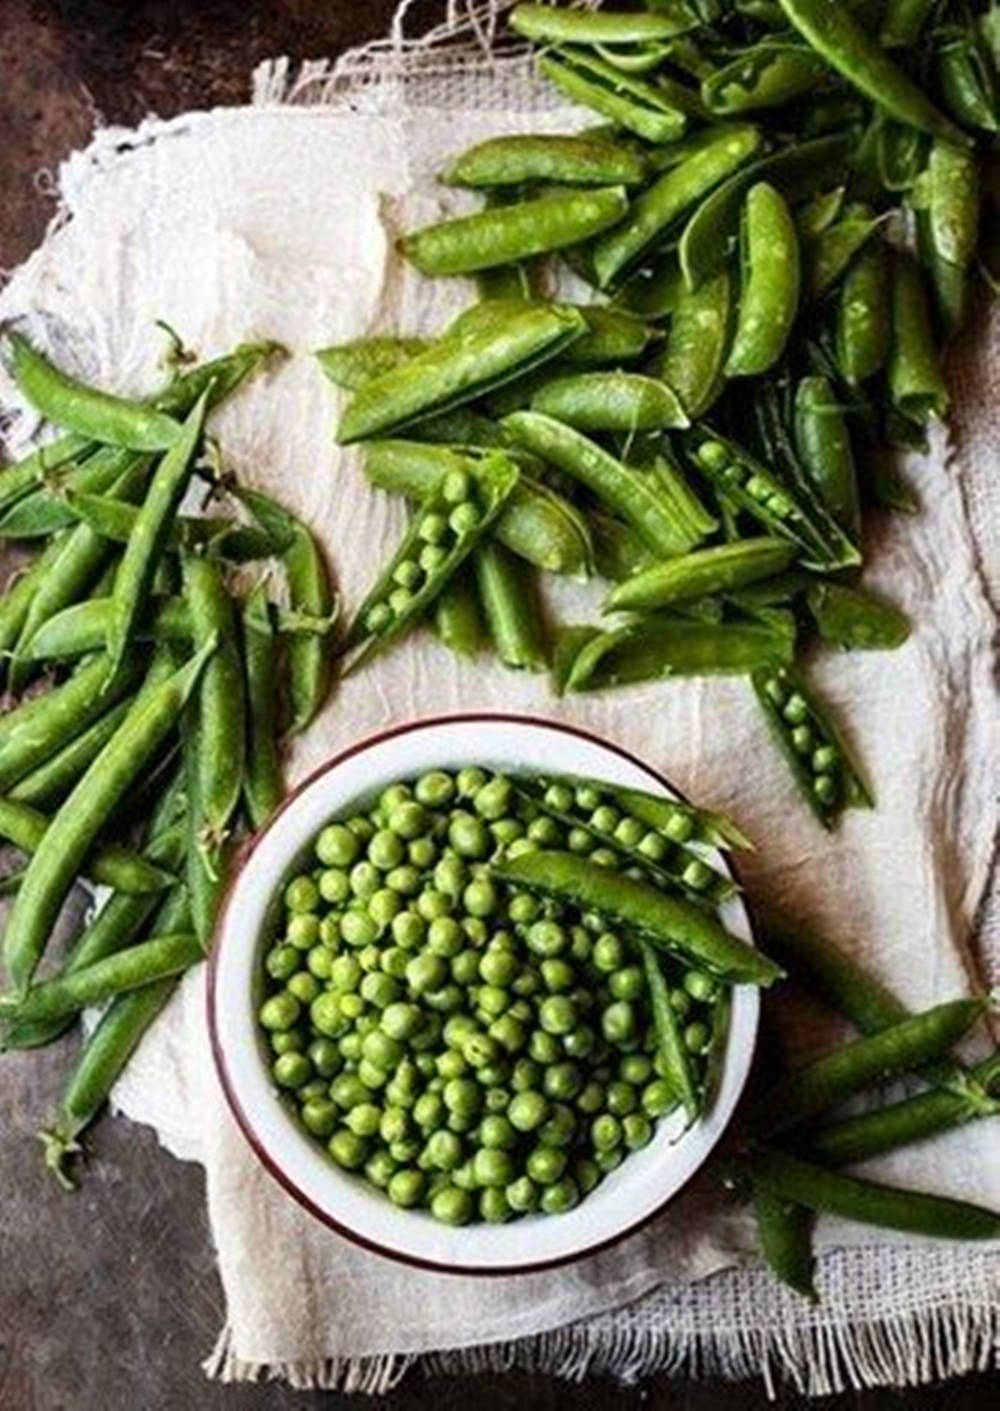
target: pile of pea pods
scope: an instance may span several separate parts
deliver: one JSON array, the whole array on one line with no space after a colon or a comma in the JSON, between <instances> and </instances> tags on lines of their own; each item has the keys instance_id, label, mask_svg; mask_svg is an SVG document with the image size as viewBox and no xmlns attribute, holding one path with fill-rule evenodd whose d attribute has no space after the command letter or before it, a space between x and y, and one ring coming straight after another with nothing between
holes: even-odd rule
<instances>
[{"instance_id":1,"label":"pile of pea pods","mask_svg":"<svg viewBox=\"0 0 1000 1411\"><path fill-rule=\"evenodd\" d=\"M279 740L306 727L325 697L332 674L326 637L337 617L323 559L306 526L268 496L221 482L205 423L210 411L281 350L272 343L249 343L193 368L177 364L165 390L148 402L129 401L81 383L57 369L18 332L8 333L8 352L22 396L61 434L0 473L0 538L18 543L27 558L0 598L0 680L7 697L0 721L0 838L29 859L2 883L13 898L1 943L8 990L0 999L0 1050L22 1050L50 1043L72 1026L89 1004L107 1006L67 1085L45 1150L58 1175L136 1046L186 970L205 954L234 843L268 817L284 795ZM48 947L70 892L79 877L110 889L110 896L57 957ZM200 479L212 504L202 516L181 513L181 501ZM271 586L284 579L281 604L271 600Z\"/></svg>"},{"instance_id":2,"label":"pile of pea pods","mask_svg":"<svg viewBox=\"0 0 1000 1411\"><path fill-rule=\"evenodd\" d=\"M317 354L329 379L350 393L338 426L342 444L361 443L370 482L420 504L445 486L517 474L498 511L480 516L475 533L402 553L358 617L351 642L367 654L423 619L451 650L471 655L487 645L509 667L550 672L556 692L601 690L674 676L729 673L748 677L763 717L813 812L829 828L846 808L872 805L870 786L801 666L813 643L850 650L896 649L910 633L904 613L862 585L867 515L917 513L917 499L893 463L893 448L924 448L929 427L949 410L941 351L961 324L978 278L980 164L1000 121L997 94L1000 30L997 7L921 0L852 4L818 0L665 0L620 11L519 3L508 13L512 33L536 44L539 74L596 119L572 134L497 136L459 154L440 175L443 183L483 197L483 209L411 232L400 241L402 255L427 277L470 277L479 297L435 337L367 337ZM536 596L538 572L608 580L603 622L547 625Z\"/></svg>"}]
</instances>

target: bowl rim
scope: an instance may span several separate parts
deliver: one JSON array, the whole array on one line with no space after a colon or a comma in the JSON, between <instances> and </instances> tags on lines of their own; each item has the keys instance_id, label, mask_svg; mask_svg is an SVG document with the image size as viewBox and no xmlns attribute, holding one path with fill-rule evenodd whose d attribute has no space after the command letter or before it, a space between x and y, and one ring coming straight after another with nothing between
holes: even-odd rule
<instances>
[{"instance_id":1,"label":"bowl rim","mask_svg":"<svg viewBox=\"0 0 1000 1411\"><path fill-rule=\"evenodd\" d=\"M695 1169L656 1206L615 1233L563 1254L501 1267L463 1265L422 1256L380 1242L337 1219L301 1188L259 1136L241 1101L228 1067L218 1027L216 997L220 947L218 940L244 868L266 834L301 794L348 760L384 742L417 730L453 724L500 723L553 729L601 747L634 766L680 802L690 804L690 800L664 775L633 753L594 731L560 719L526 712L475 710L412 717L362 736L320 764L289 791L264 825L243 842L232 860L216 916L207 962L205 997L211 1054L226 1102L242 1134L261 1165L295 1201L330 1230L363 1249L409 1267L449 1275L492 1279L519 1276L565 1267L601 1253L642 1230L665 1211L698 1176L730 1126L744 1096L759 1035L760 1006L758 1001L751 1023L750 1057L733 1100L730 1116ZM757 928L750 903L742 890L739 895L751 937L756 941ZM721 863L738 884L741 877L728 852L719 852Z\"/></svg>"}]
</instances>

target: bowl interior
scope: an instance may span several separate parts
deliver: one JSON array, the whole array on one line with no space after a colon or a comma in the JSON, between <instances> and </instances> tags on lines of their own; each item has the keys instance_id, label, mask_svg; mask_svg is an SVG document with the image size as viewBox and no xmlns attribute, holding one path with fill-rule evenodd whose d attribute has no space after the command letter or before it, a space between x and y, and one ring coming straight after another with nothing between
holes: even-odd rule
<instances>
[{"instance_id":1,"label":"bowl interior","mask_svg":"<svg viewBox=\"0 0 1000 1411\"><path fill-rule=\"evenodd\" d=\"M705 1160L726 1127L742 1091L752 1060L759 1013L759 992L752 986L735 987L721 1074L710 1110L686 1132L679 1111L661 1120L651 1143L629 1157L574 1209L561 1215L527 1216L505 1225L444 1226L422 1211L402 1211L360 1179L337 1168L279 1098L269 1076L265 1046L255 1018L261 991L261 957L269 940L279 888L326 822L391 783L433 769L467 765L585 775L669 795L673 792L654 772L614 746L560 723L514 717L479 715L418 721L356 745L330 762L293 794L251 846L227 898L217 932L209 981L209 1018L216 1061L227 1097L244 1133L269 1170L305 1206L332 1227L365 1246L415 1264L468 1273L508 1273L563 1262L614 1241L649 1218L683 1186ZM752 942L751 925L738 895L724 903L720 915L733 934ZM707 849L704 855L718 867L727 865L719 853Z\"/></svg>"}]
</instances>

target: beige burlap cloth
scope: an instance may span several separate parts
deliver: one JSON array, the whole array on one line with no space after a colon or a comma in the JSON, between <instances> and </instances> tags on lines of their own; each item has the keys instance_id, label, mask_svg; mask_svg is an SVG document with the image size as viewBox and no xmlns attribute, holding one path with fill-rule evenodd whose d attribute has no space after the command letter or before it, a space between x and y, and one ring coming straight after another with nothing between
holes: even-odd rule
<instances>
[{"instance_id":1,"label":"beige burlap cloth","mask_svg":"<svg viewBox=\"0 0 1000 1411\"><path fill-rule=\"evenodd\" d=\"M327 66L271 64L257 75L255 106L148 123L135 132L104 130L60 172L61 220L0 297L0 317L26 316L34 333L87 377L128 389L150 386L158 345L153 319L165 318L203 355L254 333L284 340L295 356L235 397L216 425L233 468L296 506L322 537L350 610L401 524L402 507L366 487L356 454L333 447L334 397L308 350L372 330L431 330L471 296L463 281L421 281L392 252L396 233L461 202L433 179L453 148L497 132L580 123L534 81L524 57L491 54L497 8L488 4L449 14L430 40L407 42L400 21L390 41ZM654 1370L790 1378L813 1393L848 1385L911 1383L992 1363L1000 1345L1000 1249L921 1244L828 1220L819 1222L822 1304L813 1310L783 1291L753 1261L749 1224L705 1179L641 1235L568 1270L496 1282L417 1273L354 1248L315 1223L274 1185L244 1144L222 1100L206 1044L202 974L194 972L143 1045L116 1094L119 1108L156 1128L168 1149L205 1167L210 1216L227 1301L227 1322L207 1369L224 1380L279 1375L298 1385L385 1390L414 1363L436 1371L530 1366L573 1377L597 1370L632 1379ZM958 438L909 468L923 502L920 516L871 526L871 581L910 611L917 629L898 653L825 656L815 675L871 771L879 808L850 816L833 838L815 827L765 738L745 682L679 682L554 702L543 679L455 661L430 640L417 637L341 687L291 763L294 778L352 739L400 718L470 706L548 712L591 728L640 753L699 801L732 811L760 847L745 873L750 892L792 908L850 946L914 1006L962 993L973 982L970 943L991 865L997 754L985 559L996 561L995 515L989 515L998 321L983 322L956 365ZM1000 1129L985 1122L878 1164L886 1178L1000 1205ZM800 1009L785 1016L792 1051L805 1053L832 1036L821 1015ZM562 612L593 610L587 587L557 585ZM33 432L26 415L10 428L15 443Z\"/></svg>"}]
</instances>

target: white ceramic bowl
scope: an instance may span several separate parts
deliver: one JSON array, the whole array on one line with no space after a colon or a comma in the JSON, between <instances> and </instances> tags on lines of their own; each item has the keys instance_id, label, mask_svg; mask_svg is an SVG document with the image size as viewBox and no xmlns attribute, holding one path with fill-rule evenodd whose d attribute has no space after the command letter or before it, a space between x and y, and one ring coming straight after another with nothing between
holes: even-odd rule
<instances>
[{"instance_id":1,"label":"white ceramic bowl","mask_svg":"<svg viewBox=\"0 0 1000 1411\"><path fill-rule=\"evenodd\" d=\"M245 852L221 913L209 974L209 1021L216 1064L229 1103L247 1139L265 1166L292 1196L332 1229L367 1248L415 1266L476 1275L524 1272L570 1261L615 1242L651 1218L690 1180L719 1140L740 1097L752 1061L759 1014L759 991L749 986L736 987L721 1078L711 1109L686 1132L680 1112L662 1120L650 1145L630 1156L574 1209L563 1214L524 1217L505 1225L444 1226L424 1212L400 1210L359 1178L339 1170L282 1104L269 1076L266 1049L255 1018L261 990L261 960L279 887L293 871L324 824L360 799L365 801L390 783L436 768L478 764L503 770L523 769L584 775L669 795L676 794L660 776L625 752L589 734L558 722L510 715L472 714L415 721L355 744L322 767L293 794ZM751 942L751 924L741 899L727 901L721 915L731 932ZM727 866L720 853L705 853L718 868Z\"/></svg>"}]
</instances>

